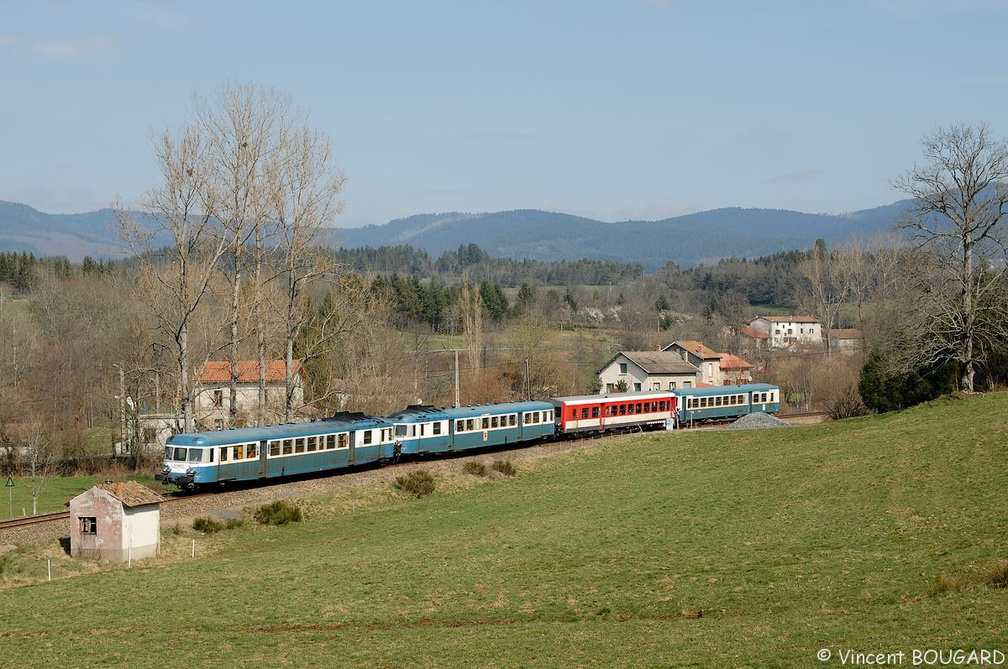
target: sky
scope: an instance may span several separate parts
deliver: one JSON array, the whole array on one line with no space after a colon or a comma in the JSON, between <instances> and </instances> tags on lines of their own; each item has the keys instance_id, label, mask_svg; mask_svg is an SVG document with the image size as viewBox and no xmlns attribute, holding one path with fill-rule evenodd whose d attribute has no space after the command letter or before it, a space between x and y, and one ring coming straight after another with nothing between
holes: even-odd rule
<instances>
[{"instance_id":1,"label":"sky","mask_svg":"<svg viewBox=\"0 0 1008 669\"><path fill-rule=\"evenodd\" d=\"M756 207L839 214L889 204L904 197L890 182L922 160L921 137L953 123L986 123L997 138L1008 134L1008 60L1003 49L1008 3L1002 0L550 0L299 1L3 0L0 4L0 200L23 203L47 213L78 213L107 207L115 200L134 207L161 182L151 138L189 122L194 95L210 96L227 81L282 90L307 112L310 125L330 135L337 162L348 178L337 227L379 224L412 214L542 209L610 221L659 219L723 207Z\"/></svg>"}]
</instances>

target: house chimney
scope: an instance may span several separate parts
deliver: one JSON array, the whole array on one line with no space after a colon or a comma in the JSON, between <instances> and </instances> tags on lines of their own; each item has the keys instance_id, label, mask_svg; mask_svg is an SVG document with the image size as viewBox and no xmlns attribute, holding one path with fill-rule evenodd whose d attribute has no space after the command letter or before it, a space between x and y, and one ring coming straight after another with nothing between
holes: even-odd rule
<instances>
[{"instance_id":1,"label":"house chimney","mask_svg":"<svg viewBox=\"0 0 1008 669\"><path fill-rule=\"evenodd\" d=\"M122 496L122 482L118 482L117 481L115 491L116 489L116 497L121 498Z\"/></svg>"}]
</instances>

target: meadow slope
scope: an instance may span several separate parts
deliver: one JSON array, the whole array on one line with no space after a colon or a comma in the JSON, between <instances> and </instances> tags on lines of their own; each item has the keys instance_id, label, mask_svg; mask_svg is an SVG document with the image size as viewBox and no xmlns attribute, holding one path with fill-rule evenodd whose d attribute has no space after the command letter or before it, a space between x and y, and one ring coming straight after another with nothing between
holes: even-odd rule
<instances>
[{"instance_id":1,"label":"meadow slope","mask_svg":"<svg viewBox=\"0 0 1008 669\"><path fill-rule=\"evenodd\" d=\"M11 666L407 666L474 667L641 666L752 667L840 666L843 652L905 652L908 667L913 649L998 649L1007 653L1008 591L991 574L1008 556L1006 417L1008 394L939 401L897 414L779 430L644 434L607 440L528 464L517 477L486 480L456 472L439 480L439 492L419 500L382 488L305 501L306 522L268 529L251 524L200 540L196 559L187 557L193 531L165 532L165 556L137 565L0 589L0 649ZM5 579L39 552L6 555ZM823 649L833 656L824 663L815 656Z\"/></svg>"}]
</instances>

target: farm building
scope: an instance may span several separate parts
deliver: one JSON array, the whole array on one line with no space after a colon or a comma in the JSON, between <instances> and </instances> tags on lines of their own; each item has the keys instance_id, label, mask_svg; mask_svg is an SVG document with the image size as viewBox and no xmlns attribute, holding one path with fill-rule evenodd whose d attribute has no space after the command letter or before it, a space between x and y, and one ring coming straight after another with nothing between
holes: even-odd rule
<instances>
[{"instance_id":1,"label":"farm building","mask_svg":"<svg viewBox=\"0 0 1008 669\"><path fill-rule=\"evenodd\" d=\"M67 504L70 509L70 534L71 556L93 558L119 562L156 555L160 547L160 512L159 505L164 499L154 491L134 481L99 484L71 499Z\"/></svg>"},{"instance_id":2,"label":"farm building","mask_svg":"<svg viewBox=\"0 0 1008 669\"><path fill-rule=\"evenodd\" d=\"M814 318L810 316L789 316L758 316L750 322L748 327L750 331L758 333L767 338L772 348L784 348L822 346L823 342L823 330L821 324ZM745 327L742 332L747 335Z\"/></svg>"}]
</instances>

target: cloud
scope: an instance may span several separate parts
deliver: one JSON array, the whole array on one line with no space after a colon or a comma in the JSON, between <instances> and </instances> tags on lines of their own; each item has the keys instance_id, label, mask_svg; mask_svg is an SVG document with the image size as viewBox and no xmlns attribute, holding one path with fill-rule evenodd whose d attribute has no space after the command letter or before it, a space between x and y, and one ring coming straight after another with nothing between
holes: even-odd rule
<instances>
[{"instance_id":1,"label":"cloud","mask_svg":"<svg viewBox=\"0 0 1008 669\"><path fill-rule=\"evenodd\" d=\"M784 184L805 183L818 180L823 176L825 171L815 168L792 172L777 174L765 180L766 183L773 184Z\"/></svg>"},{"instance_id":2,"label":"cloud","mask_svg":"<svg viewBox=\"0 0 1008 669\"><path fill-rule=\"evenodd\" d=\"M112 49L116 42L111 36L105 35L90 36L60 40L51 40L39 42L32 45L31 49L35 52L54 59L71 60L81 59L104 55Z\"/></svg>"}]
</instances>

